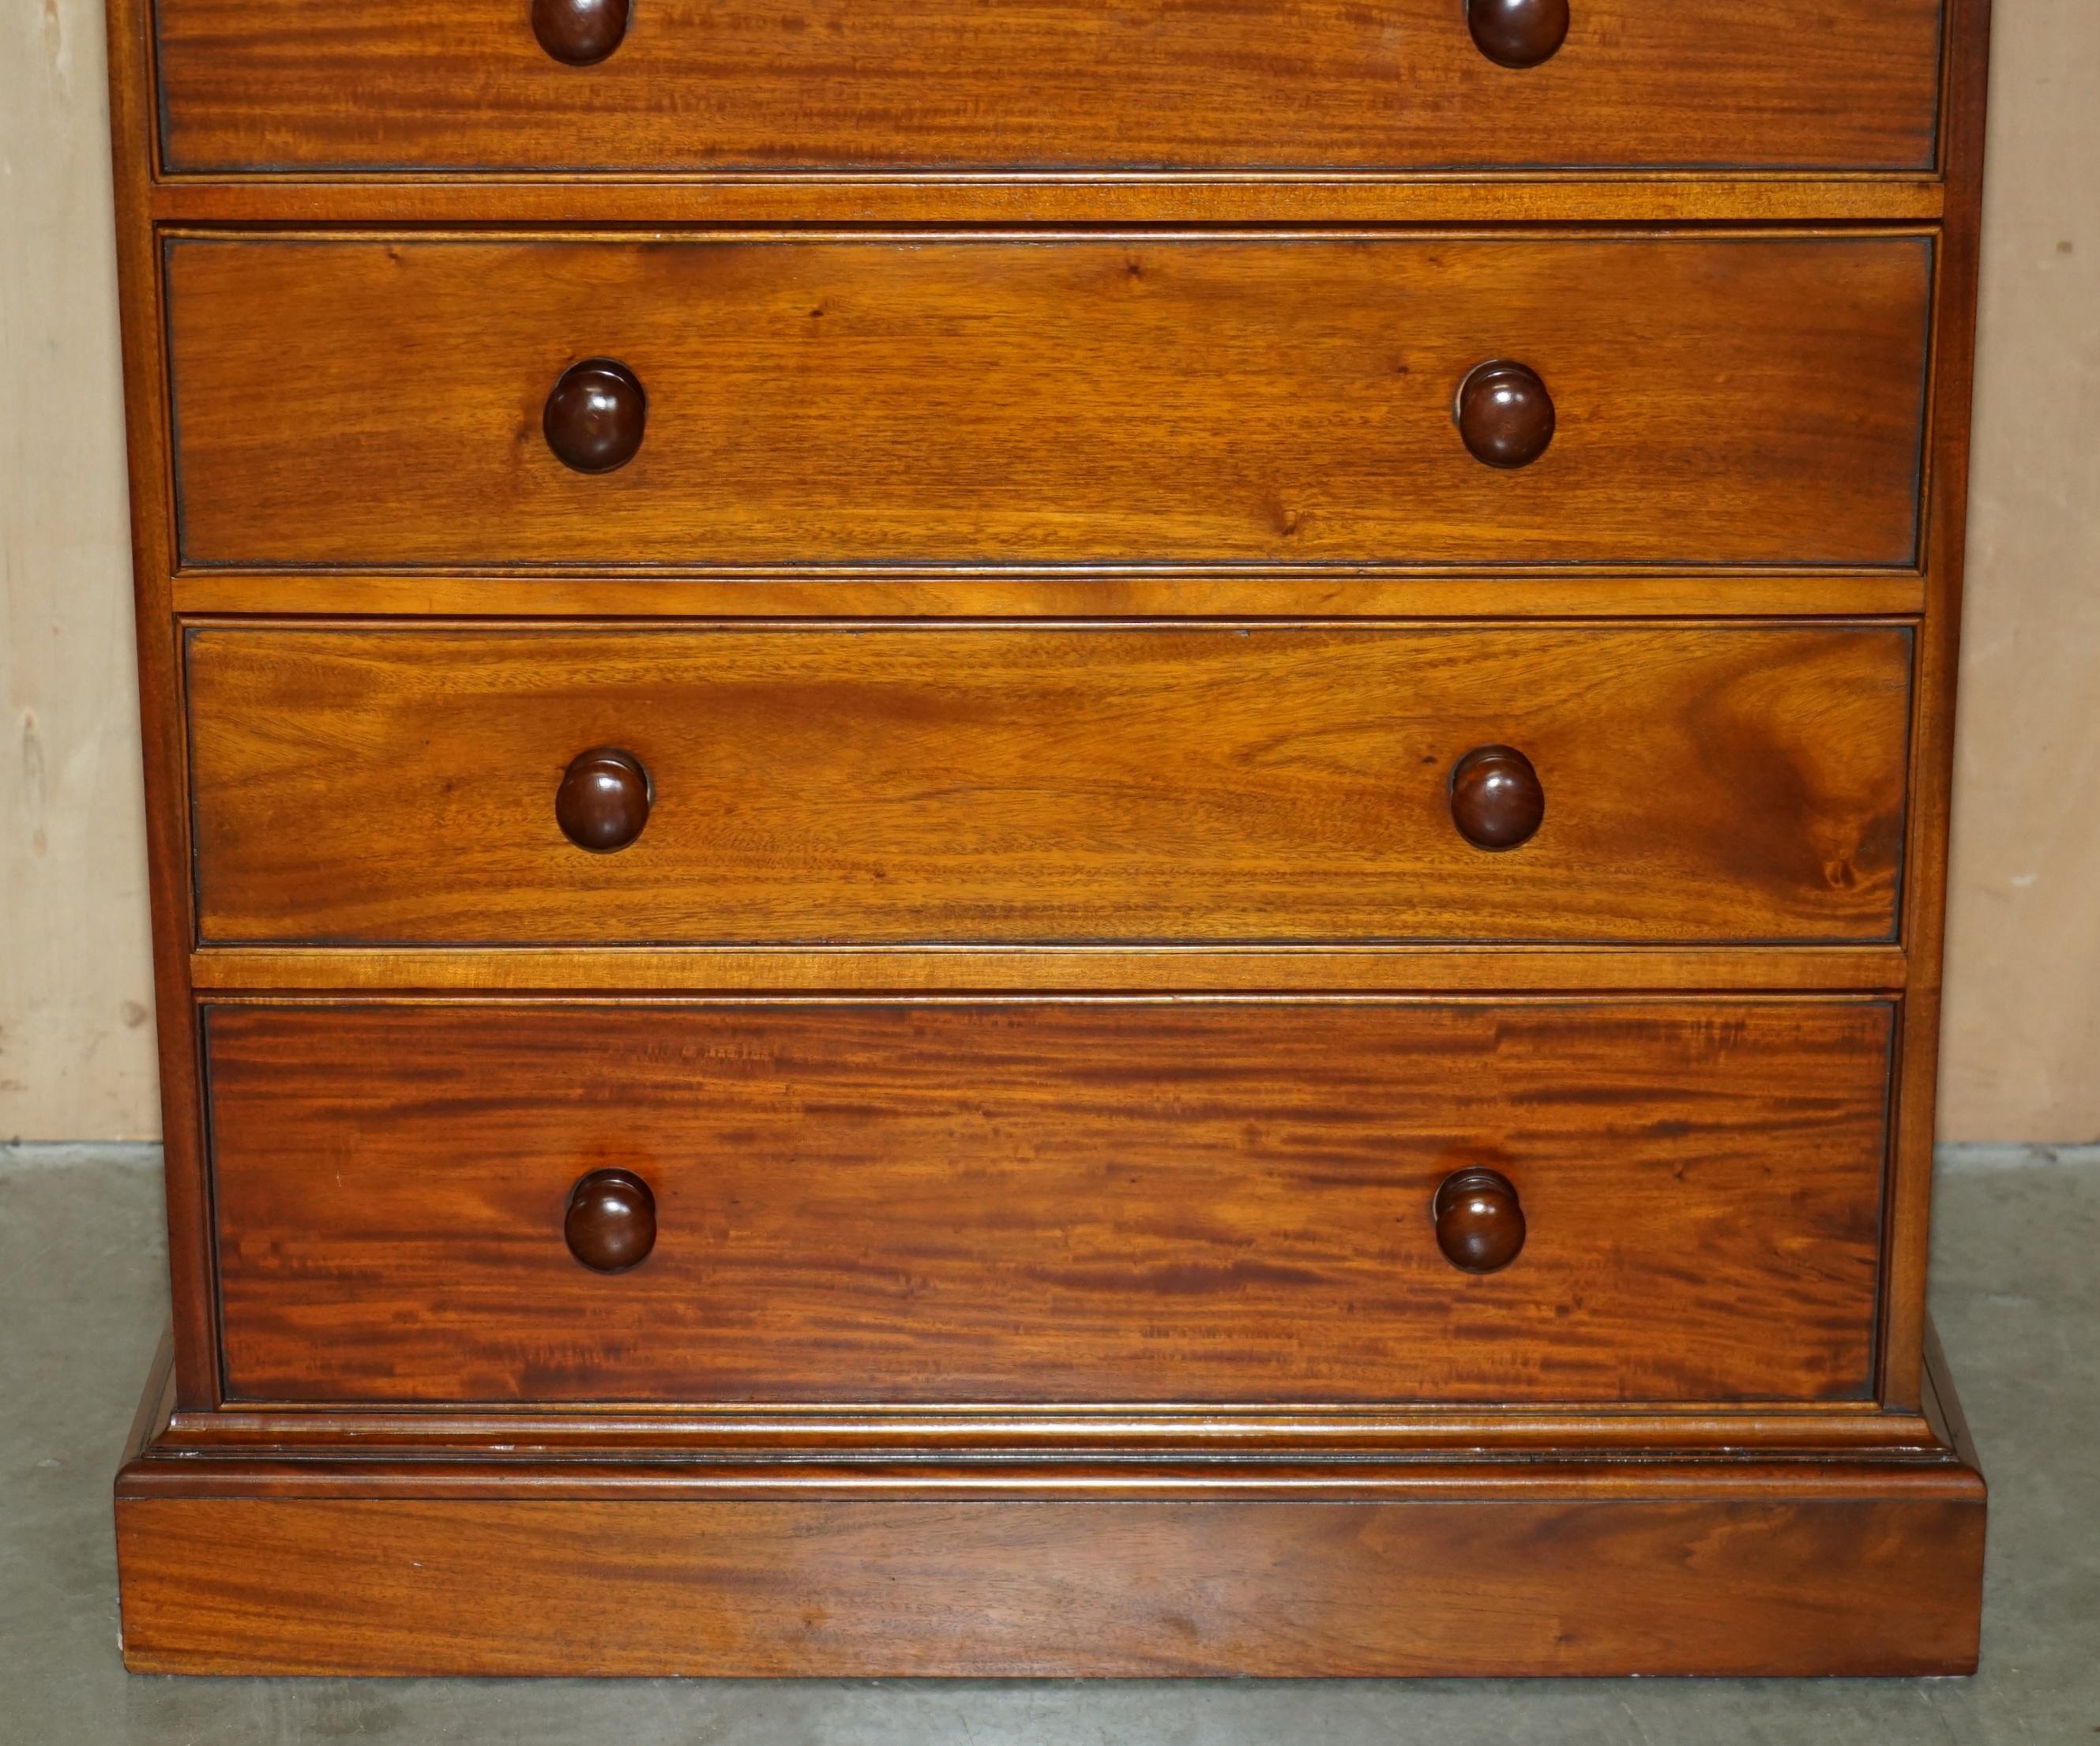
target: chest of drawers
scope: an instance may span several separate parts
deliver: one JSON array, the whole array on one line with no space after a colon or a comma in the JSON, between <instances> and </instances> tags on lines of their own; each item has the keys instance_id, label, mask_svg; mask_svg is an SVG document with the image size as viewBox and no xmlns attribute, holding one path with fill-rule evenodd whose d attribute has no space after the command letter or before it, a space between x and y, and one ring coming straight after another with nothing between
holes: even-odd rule
<instances>
[{"instance_id":1,"label":"chest of drawers","mask_svg":"<svg viewBox=\"0 0 2100 1746\"><path fill-rule=\"evenodd\" d=\"M1987 21L1983 0L818 1L727 10L685 0L115 0L112 88L166 1127L174 1324L116 1486L126 1660L159 1672L826 1674L1946 1673L1975 1659L1985 1495L1923 1308Z\"/></svg>"}]
</instances>

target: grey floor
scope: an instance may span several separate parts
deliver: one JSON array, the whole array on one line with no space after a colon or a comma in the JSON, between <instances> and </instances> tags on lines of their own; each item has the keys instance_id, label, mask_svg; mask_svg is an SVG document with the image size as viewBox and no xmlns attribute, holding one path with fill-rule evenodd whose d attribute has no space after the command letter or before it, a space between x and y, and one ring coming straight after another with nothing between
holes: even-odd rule
<instances>
[{"instance_id":1,"label":"grey floor","mask_svg":"<svg viewBox=\"0 0 2100 1746\"><path fill-rule=\"evenodd\" d=\"M2088 1743L2100 1736L2100 1150L1968 1149L1943 1157L1933 1304L1993 1489L1983 1671L1975 1679L1915 1682L924 1682L212 1681L126 1676L118 1660L108 1481L165 1308L157 1157L147 1149L0 1147L0 1742L44 1745L283 1741L594 1743L820 1746L820 1743L1483 1743L1483 1746L1675 1746L1675 1743Z\"/></svg>"}]
</instances>

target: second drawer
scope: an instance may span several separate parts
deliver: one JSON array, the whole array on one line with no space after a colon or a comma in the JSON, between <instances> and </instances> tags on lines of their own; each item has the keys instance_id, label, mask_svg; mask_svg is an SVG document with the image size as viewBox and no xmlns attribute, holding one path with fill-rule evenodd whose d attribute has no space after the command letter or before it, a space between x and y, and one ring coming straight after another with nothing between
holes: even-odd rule
<instances>
[{"instance_id":1,"label":"second drawer","mask_svg":"<svg viewBox=\"0 0 2100 1746\"><path fill-rule=\"evenodd\" d=\"M1867 943L1895 935L1904 813L1911 633L1895 626L1328 629L1218 627L220 628L192 629L188 654L198 911L206 943L470 944L1296 942Z\"/></svg>"},{"instance_id":2,"label":"second drawer","mask_svg":"<svg viewBox=\"0 0 2100 1746\"><path fill-rule=\"evenodd\" d=\"M1914 561L1933 246L1924 236L1197 238L1147 234L1101 239L884 237L769 242L183 239L168 245L169 342L183 560L190 565L709 567L1302 564L1910 566Z\"/></svg>"}]
</instances>

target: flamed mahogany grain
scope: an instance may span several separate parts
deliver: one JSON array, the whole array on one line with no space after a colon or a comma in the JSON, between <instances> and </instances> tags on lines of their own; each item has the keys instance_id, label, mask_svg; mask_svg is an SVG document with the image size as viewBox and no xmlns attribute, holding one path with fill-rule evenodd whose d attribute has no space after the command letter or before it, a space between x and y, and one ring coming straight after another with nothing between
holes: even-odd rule
<instances>
[{"instance_id":1,"label":"flamed mahogany grain","mask_svg":"<svg viewBox=\"0 0 2100 1746\"><path fill-rule=\"evenodd\" d=\"M1909 565L1914 559L1932 243L1923 236L1298 237L1242 235L710 240L686 233L680 241L196 238L169 245L167 269L182 556L189 565L734 566L1207 563ZM549 389L571 364L615 358L647 388L647 440L618 471L585 475L558 460L542 434ZM1454 395L1477 364L1507 358L1538 372L1555 408L1551 446L1520 470L1481 465L1453 421Z\"/></svg>"},{"instance_id":2,"label":"flamed mahogany grain","mask_svg":"<svg viewBox=\"0 0 2100 1746\"><path fill-rule=\"evenodd\" d=\"M188 664L199 915L208 942L1096 942L1382 940L1598 942L1874 941L1892 935L1903 824L1911 633L1896 627L1305 629L1215 627L316 628L277 624L192 631ZM578 753L609 745L633 756L651 783L646 827L616 853L589 854L564 836L555 800ZM1546 796L1538 834L1498 853L1476 848L1454 815L1453 766L1486 744L1520 751Z\"/></svg>"},{"instance_id":3,"label":"flamed mahogany grain","mask_svg":"<svg viewBox=\"0 0 2100 1746\"><path fill-rule=\"evenodd\" d=\"M363 169L672 170L713 168L1379 168L1718 165L1809 169L1927 169L1934 154L1940 23L1939 0L1876 0L1833 8L1827 0L1577 0L1565 42L1546 64L1520 72L1494 64L1475 43L1462 0L1128 0L1112 7L1070 0L800 0L792 7L722 7L691 0L638 3L615 52L593 67L562 65L535 37L526 5L393 0L161 0L157 9L165 155L176 171Z\"/></svg>"},{"instance_id":4,"label":"flamed mahogany grain","mask_svg":"<svg viewBox=\"0 0 2100 1746\"><path fill-rule=\"evenodd\" d=\"M1892 1007L1882 1001L1704 1002L1551 1004L1146 1001L213 1007L207 1016L214 1193L225 1371L234 1396L333 1402L1172 1402L1386 1400L1592 1404L1863 1398L1871 1387ZM1498 1273L1462 1273L1441 1252L1432 1206L1440 1184L1462 1167L1492 1167L1523 1197L1523 1252ZM653 1195L655 1249L629 1272L604 1276L571 1256L562 1225L580 1174L607 1168L638 1173Z\"/></svg>"}]
</instances>

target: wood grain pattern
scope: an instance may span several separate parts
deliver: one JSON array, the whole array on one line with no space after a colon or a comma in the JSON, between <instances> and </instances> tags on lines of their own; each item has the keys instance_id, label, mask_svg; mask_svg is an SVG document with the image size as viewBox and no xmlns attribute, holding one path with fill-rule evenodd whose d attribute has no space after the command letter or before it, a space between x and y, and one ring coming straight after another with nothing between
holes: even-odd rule
<instances>
[{"instance_id":1,"label":"wood grain pattern","mask_svg":"<svg viewBox=\"0 0 2100 1746\"><path fill-rule=\"evenodd\" d=\"M1906 883L1906 937L1917 944L1916 999L1906 1003L1901 1043L1895 1158L1890 1192L1890 1265L1883 1326L1885 1395L1891 1405L1910 1408L1921 1400L1941 1023L1941 982L1947 906L1957 666L1962 621L1983 195L1984 133L1991 24L1991 0L1955 0L1961 51L1950 66L1948 83L1950 208L1941 246L1928 466L1928 610L1921 638L1911 764L1917 803L1908 822L1916 873Z\"/></svg>"},{"instance_id":2,"label":"wood grain pattern","mask_svg":"<svg viewBox=\"0 0 2100 1746\"><path fill-rule=\"evenodd\" d=\"M1369 574L1340 567L1255 574L1104 569L1079 575L999 571L970 576L945 571L849 575L754 573L730 576L422 573L188 571L171 580L173 609L183 617L260 616L683 618L774 619L1267 618L1282 620L1754 616L1783 618L1917 617L1922 611L1926 583L1919 572L1888 570L1633 571L1584 569L1547 572Z\"/></svg>"},{"instance_id":3,"label":"wood grain pattern","mask_svg":"<svg viewBox=\"0 0 2100 1746\"><path fill-rule=\"evenodd\" d=\"M145 815L177 1404L199 1411L216 1405L219 1394L200 1059L201 1024L188 976L193 927L180 634L170 604L175 536L159 240L152 218L154 106L144 6L137 0L111 0L107 7L111 127L136 640L145 786Z\"/></svg>"},{"instance_id":4,"label":"wood grain pattern","mask_svg":"<svg viewBox=\"0 0 2100 1746\"><path fill-rule=\"evenodd\" d=\"M576 1666L598 1673L1277 1673L1962 1672L1975 1661L1985 1492L1944 1374L1931 1387L1948 1429L1897 1461L1829 1451L1818 1462L1698 1457L1308 1462L740 1463L516 1455L472 1462L357 1448L302 1459L174 1448L157 1375L116 1486L126 1660L137 1671L489 1674Z\"/></svg>"},{"instance_id":5,"label":"wood grain pattern","mask_svg":"<svg viewBox=\"0 0 2100 1746\"><path fill-rule=\"evenodd\" d=\"M183 558L189 566L1029 564L1332 562L1905 565L1913 561L1931 244L1923 236L1356 239L1152 235L1105 238L912 236L681 241L201 239L170 244L167 263ZM615 356L648 386L648 441L617 474L582 476L554 458L539 429L549 389L570 364ZM1560 413L1551 451L1518 473L1481 465L1452 426L1452 395L1472 366L1496 356L1526 362L1547 382Z\"/></svg>"},{"instance_id":6,"label":"wood grain pattern","mask_svg":"<svg viewBox=\"0 0 2100 1746\"><path fill-rule=\"evenodd\" d=\"M1496 67L1474 46L1458 0L1140 0L1109 8L1043 0L924 0L905 7L805 0L791 11L664 0L639 7L618 51L589 69L559 64L535 40L525 6L361 0L351 13L293 0L160 0L158 53L165 162L175 171L436 169L668 170L710 166L1191 167L1659 165L1925 169L1934 159L1940 10L1936 0L1879 0L1834 13L1824 0L1577 4L1568 40L1550 63L1521 73Z\"/></svg>"},{"instance_id":7,"label":"wood grain pattern","mask_svg":"<svg viewBox=\"0 0 2100 1746\"><path fill-rule=\"evenodd\" d=\"M252 1007L210 1011L208 1031L223 1351L232 1395L321 1401L1588 1401L1863 1399L1870 1391L1891 1010L1885 1003L1485 1005L1084 1002L609 1007ZM1430 1206L1439 1183L1465 1166L1493 1166L1518 1186L1529 1226L1523 1255L1497 1275L1462 1274L1440 1254ZM583 1171L607 1166L638 1173L655 1195L656 1247L632 1272L607 1279L577 1265L562 1236L569 1192Z\"/></svg>"},{"instance_id":8,"label":"wood grain pattern","mask_svg":"<svg viewBox=\"0 0 2100 1746\"><path fill-rule=\"evenodd\" d=\"M126 1662L135 1672L198 1673L783 1676L1945 1674L1974 1668L1984 1515L1979 1484L1959 1496L1945 1476L1882 1469L1886 1496L1829 1498L1799 1470L1765 1466L1763 1498L1700 1497L1694 1485L1617 1502L1570 1495L1536 1501L723 1502L121 1499L117 1506Z\"/></svg>"},{"instance_id":9,"label":"wood grain pattern","mask_svg":"<svg viewBox=\"0 0 2100 1746\"><path fill-rule=\"evenodd\" d=\"M171 225L475 224L498 214L511 224L686 226L700 224L1273 225L1297 223L1583 224L1936 223L1945 213L1944 188L1934 172L1890 174L1556 174L1524 179L1484 174L1421 176L1258 173L1038 173L1019 178L932 173L821 173L766 174L723 171L682 177L611 180L565 176L506 179L499 184L456 177L377 177L363 180L183 177L156 183L147 193L151 215Z\"/></svg>"},{"instance_id":10,"label":"wood grain pattern","mask_svg":"<svg viewBox=\"0 0 2100 1746\"><path fill-rule=\"evenodd\" d=\"M1118 941L1399 939L1861 942L1890 937L1898 881L1910 634L1899 628L1688 628L1350 631L1234 628L318 628L285 625L195 629L189 660L199 906L211 942ZM1516 851L1482 853L1454 824L1448 783L1465 752L1497 742L1524 749L1546 790L1546 824ZM607 744L632 752L654 782L647 828L619 854L586 855L562 837L554 798L575 755Z\"/></svg>"},{"instance_id":11,"label":"wood grain pattern","mask_svg":"<svg viewBox=\"0 0 2100 1746\"><path fill-rule=\"evenodd\" d=\"M1944 1673L1974 1665L1983 1485L1921 1312L1979 195L1987 0L1574 0L1564 47L1533 70L1489 66L1457 0L1057 0L704 13L699 0L649 0L610 55L585 70L542 52L523 1L112 0L109 20L172 1241L173 1390L160 1384L117 1494L128 1655L141 1668L243 1673ZM1489 902L1386 815L1388 751L1496 742L1538 759L1542 834L1494 871L1585 851ZM636 845L586 858L559 842L554 790L593 701L658 712L676 783ZM214 700L183 690L183 613L584 615L534 650L571 659L536 686L515 662L374 681L386 651L517 649L524 627L203 628L197 646L253 634ZM595 355L626 358L648 385L647 440L620 472L566 477L540 434L549 387ZM1520 473L1465 457L1449 408L1457 379L1485 358L1537 370L1557 416L1551 448ZM630 1273L598 1277L567 1259L563 1209L585 1169L638 1168L661 1194L662 1246ZM240 820L259 945L200 943L188 761L212 743L213 813ZM1435 1254L1435 1184L1463 1165L1506 1175L1526 1242L1503 1271L1462 1276ZM1419 653L1427 628L1319 618L1805 615L1824 622L1450 627L1481 671L1444 672ZM803 616L807 636L762 622L735 674L739 709L634 642L706 650L721 629L676 621ZM604 872L633 856L677 853L593 894L490 846L528 800L558 847ZM1379 826L1427 906L1473 931L1331 938L1392 902L1370 888ZM1004 652L938 660L873 618L1250 617L1273 626L946 626L927 648ZM207 1013L228 1087L224 1204L206 1170L199 1031ZM229 1337L272 1386L339 1398L223 1398L218 1268L230 1256ZM744 946L682 925L716 901L702 858L771 928ZM814 851L765 815L778 756L808 782ZM951 841L903 834L911 889L876 880L893 823L863 779ZM338 902L372 944L283 930ZM333 893L298 866L302 836L341 853ZM955 884L956 844L990 841L998 866ZM813 915L876 918L875 934L811 939ZM1502 724L1520 712L1560 736L1551 758ZM815 750L821 703L860 735Z\"/></svg>"},{"instance_id":12,"label":"wood grain pattern","mask_svg":"<svg viewBox=\"0 0 2100 1746\"><path fill-rule=\"evenodd\" d=\"M935 944L909 946L496 947L204 947L191 955L191 984L201 994L404 992L532 994L700 993L1319 992L1736 991L1757 993L1900 992L1908 975L1902 947L1286 946L1037 946L961 947Z\"/></svg>"}]
</instances>

